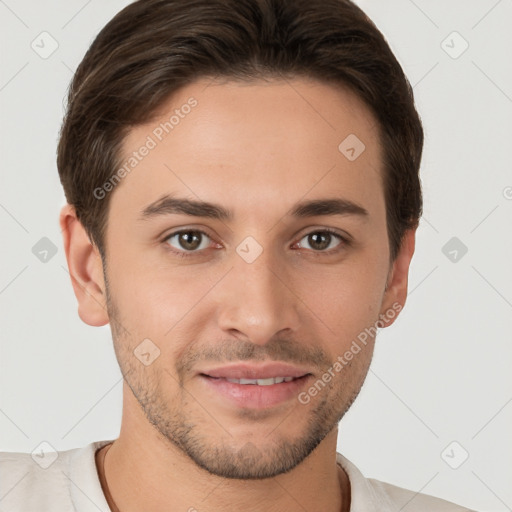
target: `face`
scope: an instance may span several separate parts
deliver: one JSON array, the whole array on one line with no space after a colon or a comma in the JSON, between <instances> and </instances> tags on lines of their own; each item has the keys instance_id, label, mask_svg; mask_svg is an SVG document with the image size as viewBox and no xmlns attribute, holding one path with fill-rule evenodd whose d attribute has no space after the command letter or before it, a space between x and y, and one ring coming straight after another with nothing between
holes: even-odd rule
<instances>
[{"instance_id":1,"label":"face","mask_svg":"<svg viewBox=\"0 0 512 512\"><path fill-rule=\"evenodd\" d=\"M382 156L375 119L352 92L321 83L296 79L290 82L218 83L199 81L180 90L150 123L134 128L125 139L122 161L129 163L112 193L106 234L108 305L116 355L132 395L125 398L124 406L143 413L145 423L137 428L158 431L162 438L211 473L232 478L264 478L286 472L304 460L337 424L359 392L371 362L376 322L391 309L394 297L386 288L394 271L389 256L381 162Z\"/></svg>"}]
</instances>

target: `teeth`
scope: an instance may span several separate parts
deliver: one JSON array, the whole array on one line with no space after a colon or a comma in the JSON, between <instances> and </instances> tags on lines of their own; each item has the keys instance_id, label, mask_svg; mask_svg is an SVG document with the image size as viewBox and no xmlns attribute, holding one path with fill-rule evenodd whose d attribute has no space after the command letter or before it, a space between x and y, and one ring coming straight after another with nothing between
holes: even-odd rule
<instances>
[{"instance_id":1,"label":"teeth","mask_svg":"<svg viewBox=\"0 0 512 512\"><path fill-rule=\"evenodd\" d=\"M272 378L258 379L236 379L228 378L226 379L228 382L245 385L249 384L254 385L267 386L284 382L289 382L293 380L293 377L270 377Z\"/></svg>"}]
</instances>

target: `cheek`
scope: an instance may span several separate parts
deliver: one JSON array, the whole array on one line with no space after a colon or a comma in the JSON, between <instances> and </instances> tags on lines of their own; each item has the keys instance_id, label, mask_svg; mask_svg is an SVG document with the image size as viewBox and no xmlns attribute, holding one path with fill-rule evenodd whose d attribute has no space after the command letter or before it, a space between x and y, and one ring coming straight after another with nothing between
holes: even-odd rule
<instances>
[{"instance_id":1,"label":"cheek","mask_svg":"<svg viewBox=\"0 0 512 512\"><path fill-rule=\"evenodd\" d=\"M304 290L301 296L308 297L305 301L310 310L320 319L326 336L332 339L338 350L342 350L344 345L348 344L367 328L374 325L379 316L385 283L386 272L385 267L381 262L365 259L364 264L348 265L332 272L322 272L321 281L318 274L303 281Z\"/></svg>"},{"instance_id":2,"label":"cheek","mask_svg":"<svg viewBox=\"0 0 512 512\"><path fill-rule=\"evenodd\" d=\"M355 290L348 287L324 293L321 298L322 302L321 307L316 308L319 316L329 329L331 334L335 334L338 344L340 341L345 343L356 337L362 331L367 327L373 325L378 315L379 307L380 302L373 297L371 289L366 295L359 287Z\"/></svg>"},{"instance_id":3,"label":"cheek","mask_svg":"<svg viewBox=\"0 0 512 512\"><path fill-rule=\"evenodd\" d=\"M155 279L153 275L146 275L140 271L135 279L125 279L119 288L119 296L117 300L122 314L133 336L163 339L179 320L185 316L188 309L190 309L187 294L191 290L184 289L177 283L170 284L161 279Z\"/></svg>"},{"instance_id":4,"label":"cheek","mask_svg":"<svg viewBox=\"0 0 512 512\"><path fill-rule=\"evenodd\" d=\"M171 357L170 352L178 354L186 347L190 339L195 339L207 313L203 308L209 303L203 299L223 275L203 267L203 271L193 270L190 266L183 268L163 264L157 261L150 262L140 254L140 258L123 258L123 265L113 269L110 277L112 292L122 323L130 333L131 344L136 345L147 338L153 341L166 356Z\"/></svg>"}]
</instances>

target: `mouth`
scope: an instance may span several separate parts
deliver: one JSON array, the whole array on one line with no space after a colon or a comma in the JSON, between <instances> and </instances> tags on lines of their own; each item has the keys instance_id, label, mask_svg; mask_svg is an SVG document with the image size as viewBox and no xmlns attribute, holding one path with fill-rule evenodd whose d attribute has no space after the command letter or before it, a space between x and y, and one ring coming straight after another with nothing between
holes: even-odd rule
<instances>
[{"instance_id":1,"label":"mouth","mask_svg":"<svg viewBox=\"0 0 512 512\"><path fill-rule=\"evenodd\" d=\"M213 399L238 408L244 408L261 409L275 407L283 404L295 398L313 375L306 369L279 363L271 363L265 365L239 364L211 369L207 369L197 374L201 381L205 384Z\"/></svg>"},{"instance_id":2,"label":"mouth","mask_svg":"<svg viewBox=\"0 0 512 512\"><path fill-rule=\"evenodd\" d=\"M218 380L222 379L228 382L236 384L245 385L249 385L268 386L276 384L280 384L284 382L289 382L298 379L303 377L275 377L252 379L246 378L242 378L238 379L234 378L212 377L206 374L202 374L203 376Z\"/></svg>"}]
</instances>

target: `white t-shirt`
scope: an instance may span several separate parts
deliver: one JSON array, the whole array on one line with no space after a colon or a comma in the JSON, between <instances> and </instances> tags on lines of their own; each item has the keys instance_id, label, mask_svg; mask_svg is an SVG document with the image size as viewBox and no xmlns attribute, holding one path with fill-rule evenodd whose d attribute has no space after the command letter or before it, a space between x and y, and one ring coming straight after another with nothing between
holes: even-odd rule
<instances>
[{"instance_id":1,"label":"white t-shirt","mask_svg":"<svg viewBox=\"0 0 512 512\"><path fill-rule=\"evenodd\" d=\"M114 440L96 441L81 448L43 454L0 452L0 511L8 512L111 512L101 487L95 461L95 451ZM350 481L351 491L351 512L447 512L475 512L468 509L434 497L407 490L372 479L368 479L349 461L338 452L337 460L346 472Z\"/></svg>"}]
</instances>

